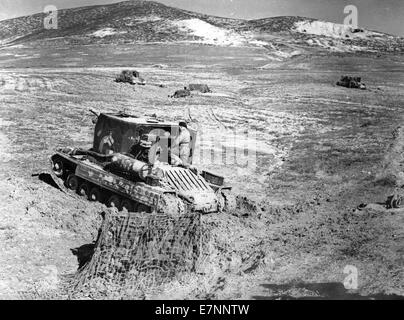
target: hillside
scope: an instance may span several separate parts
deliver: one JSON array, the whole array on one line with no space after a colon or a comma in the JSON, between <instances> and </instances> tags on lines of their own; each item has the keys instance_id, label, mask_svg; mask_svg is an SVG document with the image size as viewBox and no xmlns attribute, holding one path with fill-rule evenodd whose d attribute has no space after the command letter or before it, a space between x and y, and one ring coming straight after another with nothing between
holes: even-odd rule
<instances>
[{"instance_id":1,"label":"hillside","mask_svg":"<svg viewBox=\"0 0 404 320\"><path fill-rule=\"evenodd\" d=\"M154 1L128 1L115 4L83 7L79 8L60 10L58 16L59 29L55 30L47 30L43 28L44 13L7 20L0 22L0 45L30 44L39 45L104 44L166 42L185 42L212 45L227 46L251 46L264 47L275 53L274 59L296 55L307 49L312 48L337 52L368 51L393 51L402 52L404 45L403 38L360 29L354 30L347 26L300 17L278 17L255 20L240 20L216 17L192 12L167 6Z\"/></svg>"},{"instance_id":2,"label":"hillside","mask_svg":"<svg viewBox=\"0 0 404 320\"><path fill-rule=\"evenodd\" d=\"M187 35L180 36L178 28L170 22L200 18L222 27L228 27L233 20L205 16L166 6L157 2L147 1L128 1L115 4L92 6L70 9L60 10L58 14L58 22L59 26L57 30L47 30L43 28L44 13L4 21L0 21L0 40L5 41L29 42L45 39L49 40L57 37L75 37L90 41L105 38L103 42L109 42L113 40L158 41L169 41L187 39Z\"/></svg>"}]
</instances>

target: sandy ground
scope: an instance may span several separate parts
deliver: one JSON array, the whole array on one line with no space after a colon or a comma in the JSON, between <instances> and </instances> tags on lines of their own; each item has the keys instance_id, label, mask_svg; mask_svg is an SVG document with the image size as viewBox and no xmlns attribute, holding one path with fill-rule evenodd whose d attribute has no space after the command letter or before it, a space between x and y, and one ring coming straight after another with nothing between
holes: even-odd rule
<instances>
[{"instance_id":1,"label":"sandy ground","mask_svg":"<svg viewBox=\"0 0 404 320\"><path fill-rule=\"evenodd\" d=\"M0 80L1 211L0 218L0 298L66 298L64 279L77 270L78 262L71 249L90 243L96 238L100 206L73 200L46 182L47 158L57 146L90 146L93 132L89 107L105 111L125 110L137 114L156 114L169 120L191 117L200 133L196 164L222 173L238 193L257 201L261 210L261 218L245 219L220 215L204 218L214 232L217 244L233 243L216 256L216 268L211 277L187 275L157 292L150 293L147 297L259 299L304 298L390 298L403 294L403 210L386 210L384 202L401 180L403 135L393 134L402 121L403 85L403 57L341 56L298 57L283 63L269 63L264 51L201 47L167 48L149 47L145 48L116 48L116 57L107 54L111 48L100 51L92 47L75 48L68 52L56 49L45 52L18 48L2 49ZM244 148L257 157L253 166L247 166L231 152L226 153L226 162L206 161L206 150L232 147ZM183 99L169 99L168 95L190 83L207 83L214 93ZM113 83L114 76L123 68L135 67L147 81L146 87ZM344 73L360 75L368 86L368 91L344 89L333 84ZM346 276L344 269L348 264L358 269L358 290L346 290L342 284ZM356 209L362 203L368 204L364 209Z\"/></svg>"}]
</instances>

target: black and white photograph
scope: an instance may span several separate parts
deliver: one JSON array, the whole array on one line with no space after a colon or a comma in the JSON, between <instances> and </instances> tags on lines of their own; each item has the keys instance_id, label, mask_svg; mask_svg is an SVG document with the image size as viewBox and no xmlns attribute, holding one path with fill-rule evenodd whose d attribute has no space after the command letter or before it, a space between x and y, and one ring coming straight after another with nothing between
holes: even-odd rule
<instances>
[{"instance_id":1,"label":"black and white photograph","mask_svg":"<svg viewBox=\"0 0 404 320\"><path fill-rule=\"evenodd\" d=\"M168 319L230 315L242 319L254 312L254 302L273 300L404 300L404 0L128 0L0 0L0 300L98 300L154 301L147 318ZM197 302L196 307L187 305L186 301Z\"/></svg>"}]
</instances>

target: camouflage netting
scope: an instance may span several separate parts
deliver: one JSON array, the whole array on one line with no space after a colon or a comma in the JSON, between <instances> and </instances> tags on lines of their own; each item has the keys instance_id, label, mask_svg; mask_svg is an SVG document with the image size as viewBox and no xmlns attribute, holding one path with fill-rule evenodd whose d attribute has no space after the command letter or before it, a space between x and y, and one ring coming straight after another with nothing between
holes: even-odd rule
<instances>
[{"instance_id":1,"label":"camouflage netting","mask_svg":"<svg viewBox=\"0 0 404 320\"><path fill-rule=\"evenodd\" d=\"M107 296L126 297L135 297L145 289L164 283L180 272L190 272L194 270L201 251L202 235L201 216L196 214L174 218L169 216L146 213L138 213L118 214L112 212L107 212L95 246L94 253L91 259L77 274L74 280L74 292L89 295L93 292L99 294L103 292Z\"/></svg>"}]
</instances>

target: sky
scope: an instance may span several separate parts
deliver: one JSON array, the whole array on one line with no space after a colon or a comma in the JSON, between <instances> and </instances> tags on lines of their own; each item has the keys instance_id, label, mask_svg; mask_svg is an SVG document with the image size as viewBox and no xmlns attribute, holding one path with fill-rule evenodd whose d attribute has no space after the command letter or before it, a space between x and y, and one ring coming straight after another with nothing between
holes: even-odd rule
<instances>
[{"instance_id":1,"label":"sky","mask_svg":"<svg viewBox=\"0 0 404 320\"><path fill-rule=\"evenodd\" d=\"M344 14L344 7L348 5L355 5L358 9L358 21L359 27L380 31L400 36L404 36L404 0L157 0L159 2L179 8L209 14L226 17L249 19L256 19L277 16L294 15L314 18L339 23L343 23L346 14ZM122 0L0 0L0 20L42 12L45 5L54 5L59 9L69 8L90 5L119 2Z\"/></svg>"}]
</instances>

